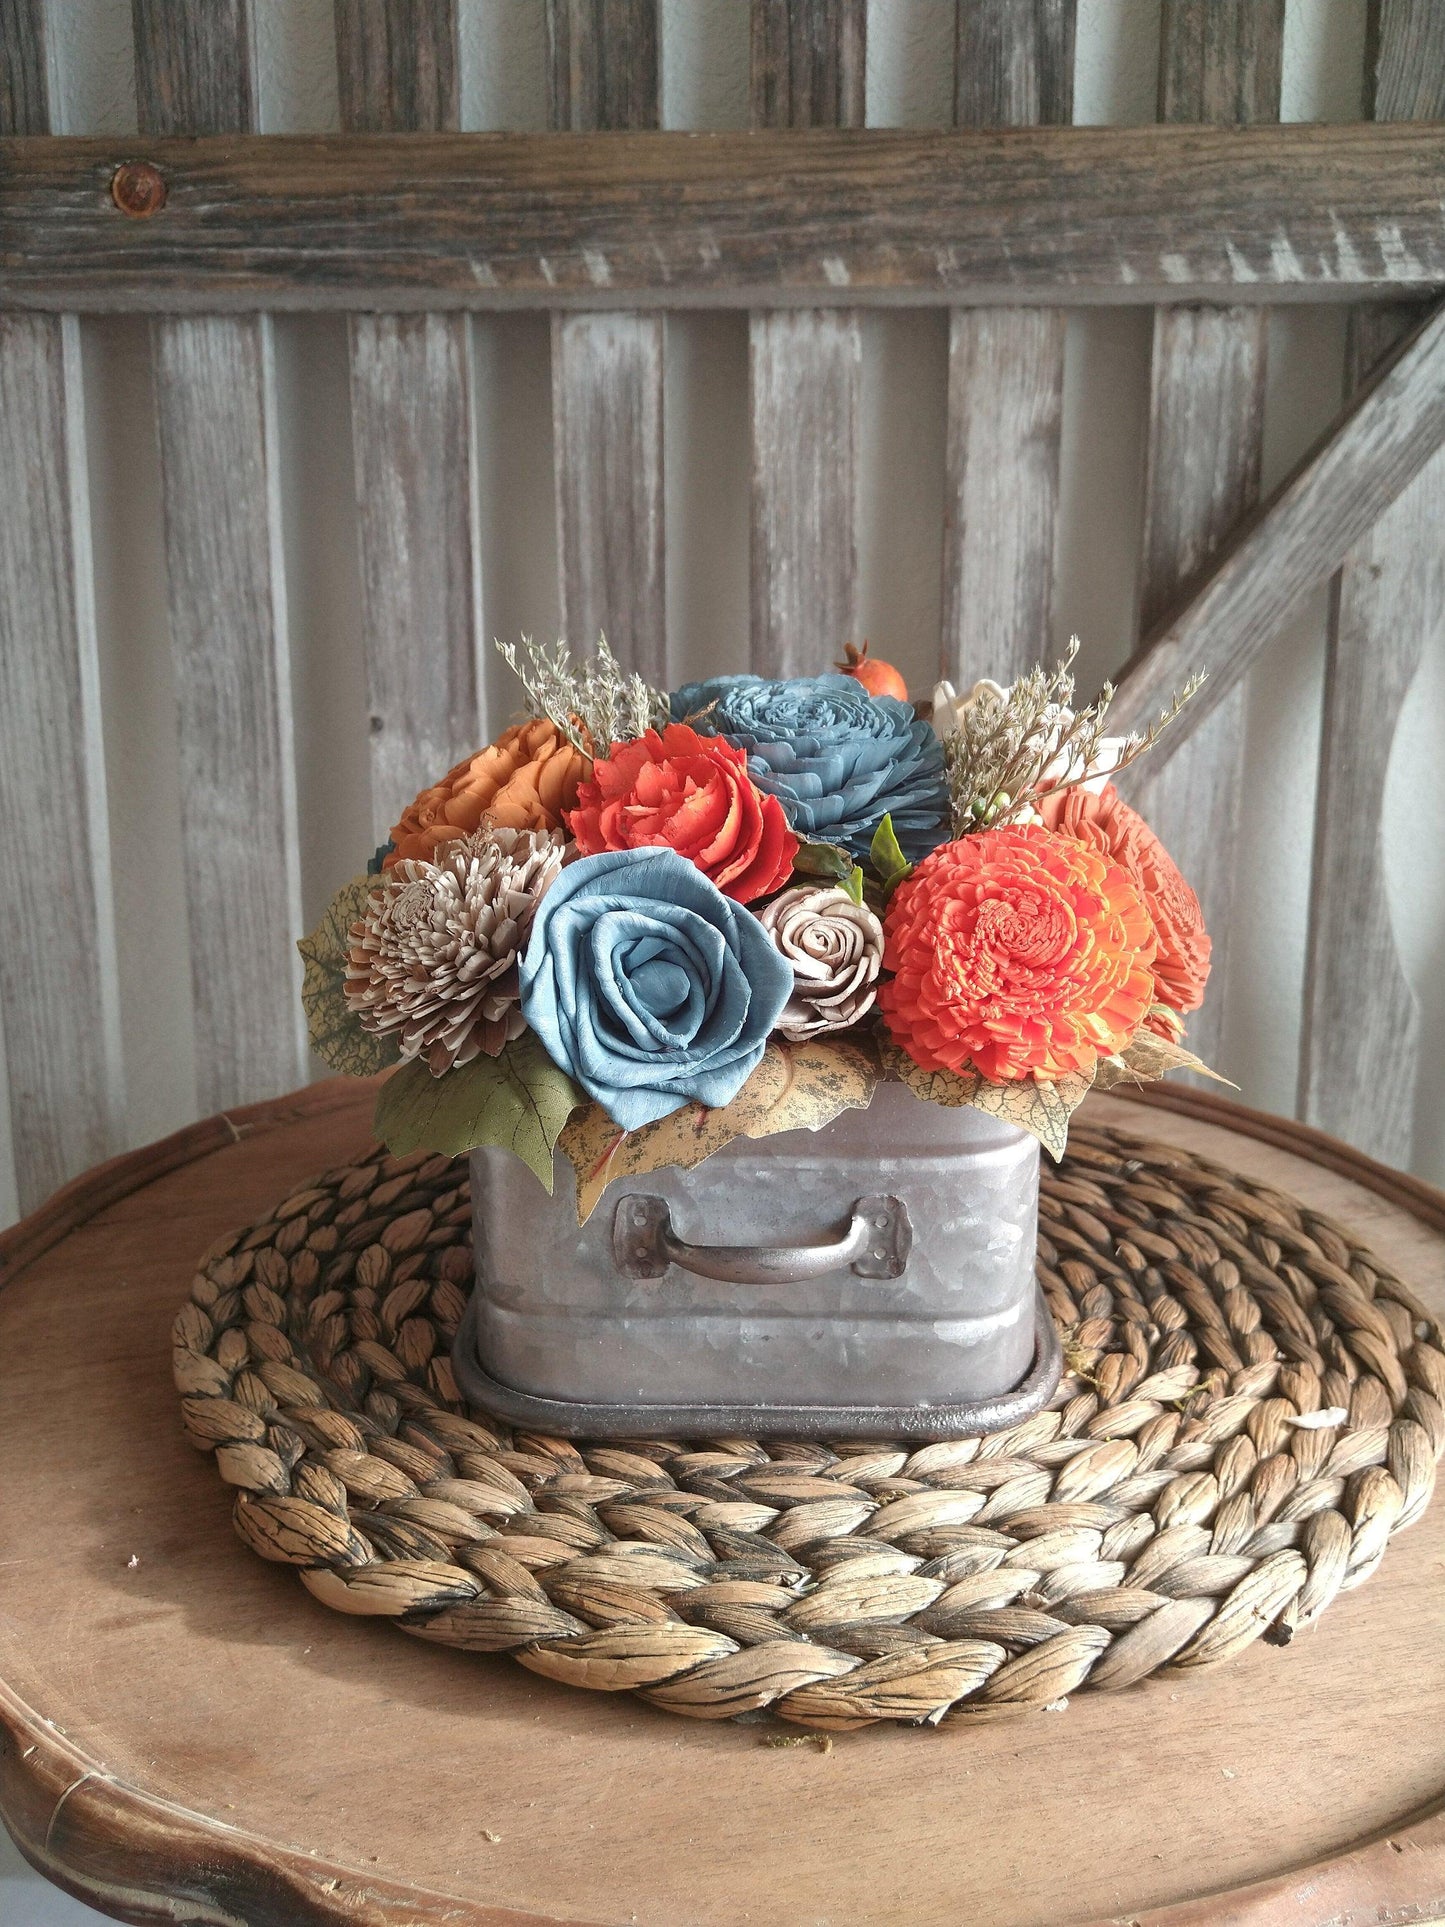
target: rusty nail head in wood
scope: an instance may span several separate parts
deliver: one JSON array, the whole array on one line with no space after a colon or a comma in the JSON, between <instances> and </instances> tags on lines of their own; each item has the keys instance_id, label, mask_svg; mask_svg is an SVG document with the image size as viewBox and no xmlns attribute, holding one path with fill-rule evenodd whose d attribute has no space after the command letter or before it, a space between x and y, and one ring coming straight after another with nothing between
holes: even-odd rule
<instances>
[{"instance_id":1,"label":"rusty nail head in wood","mask_svg":"<svg viewBox=\"0 0 1445 1927\"><path fill-rule=\"evenodd\" d=\"M164 206L167 198L167 187L160 170L148 161L124 161L114 169L110 186L111 196L118 209L127 215L138 218L148 217Z\"/></svg>"}]
</instances>

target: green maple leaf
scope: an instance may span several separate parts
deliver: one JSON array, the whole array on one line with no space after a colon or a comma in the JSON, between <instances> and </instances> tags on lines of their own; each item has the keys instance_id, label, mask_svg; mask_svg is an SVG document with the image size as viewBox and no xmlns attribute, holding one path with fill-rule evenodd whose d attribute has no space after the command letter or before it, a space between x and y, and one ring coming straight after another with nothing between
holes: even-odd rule
<instances>
[{"instance_id":1,"label":"green maple leaf","mask_svg":"<svg viewBox=\"0 0 1445 1927\"><path fill-rule=\"evenodd\" d=\"M386 1081L379 1092L374 1119L375 1134L397 1155L421 1149L458 1157L487 1144L503 1145L526 1162L549 1193L553 1190L553 1149L567 1119L584 1098L569 1076L553 1063L535 1034L528 1032L507 1044L498 1058L483 1056L434 1078L422 1060L408 1061Z\"/></svg>"},{"instance_id":2,"label":"green maple leaf","mask_svg":"<svg viewBox=\"0 0 1445 1927\"><path fill-rule=\"evenodd\" d=\"M301 995L312 1046L327 1065L343 1074L362 1076L374 1074L399 1061L399 1044L394 1036L379 1037L367 1032L346 1004L343 992L350 927L363 916L375 880L369 875L354 879L335 894L316 929L297 944L305 966Z\"/></svg>"}]
</instances>

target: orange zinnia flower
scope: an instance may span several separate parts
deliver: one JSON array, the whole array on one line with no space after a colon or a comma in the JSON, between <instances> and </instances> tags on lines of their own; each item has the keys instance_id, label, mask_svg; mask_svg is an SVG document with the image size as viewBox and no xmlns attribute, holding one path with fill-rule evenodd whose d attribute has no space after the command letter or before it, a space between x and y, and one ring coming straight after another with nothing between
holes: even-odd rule
<instances>
[{"instance_id":1,"label":"orange zinnia flower","mask_svg":"<svg viewBox=\"0 0 1445 1927\"><path fill-rule=\"evenodd\" d=\"M385 869L404 858L429 860L439 847L476 831L485 819L497 826L522 830L560 830L586 770L586 759L571 745L552 722L538 718L509 728L494 744L455 766L440 782L421 792L389 834L395 850L385 859Z\"/></svg>"},{"instance_id":2,"label":"orange zinnia flower","mask_svg":"<svg viewBox=\"0 0 1445 1927\"><path fill-rule=\"evenodd\" d=\"M595 761L592 781L582 785L567 821L582 854L647 847L669 847L692 862L725 894L744 903L778 889L788 879L799 844L776 797L762 793L749 777L746 753L719 736L700 736L688 725L672 723L660 735L654 728L630 743L614 745L608 758Z\"/></svg>"},{"instance_id":3,"label":"orange zinnia flower","mask_svg":"<svg viewBox=\"0 0 1445 1927\"><path fill-rule=\"evenodd\" d=\"M1098 1059L1126 1047L1146 1016L1153 993L1154 932L1146 908L1126 871L1086 845L1035 826L1019 826L975 834L935 849L896 890L885 918L885 968L895 973L877 998L894 1039L925 1069L975 1070L994 1082L1034 1077L1043 1082L1093 1070Z\"/></svg>"},{"instance_id":4,"label":"orange zinnia flower","mask_svg":"<svg viewBox=\"0 0 1445 1927\"><path fill-rule=\"evenodd\" d=\"M1210 968L1211 946L1196 894L1179 871L1155 833L1111 783L1095 796L1076 786L1043 798L1038 807L1048 827L1092 847L1122 866L1134 880L1153 923L1158 941L1154 963L1155 1001L1183 1014L1201 1005Z\"/></svg>"}]
</instances>

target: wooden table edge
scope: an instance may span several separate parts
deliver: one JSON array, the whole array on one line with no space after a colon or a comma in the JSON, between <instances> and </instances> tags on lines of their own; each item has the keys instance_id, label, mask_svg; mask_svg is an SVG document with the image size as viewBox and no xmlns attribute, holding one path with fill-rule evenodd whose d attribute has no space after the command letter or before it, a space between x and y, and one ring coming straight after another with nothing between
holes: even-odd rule
<instances>
[{"instance_id":1,"label":"wooden table edge","mask_svg":"<svg viewBox=\"0 0 1445 1927\"><path fill-rule=\"evenodd\" d=\"M433 1921L455 1927L603 1927L602 1923L487 1907L459 1896L395 1883L271 1843L115 1778L0 1679L0 1815L25 1859L42 1875L77 1898L134 1923L175 1922L177 1897L190 1908L186 1920L231 1927L422 1927ZM1126 1916L1130 1927L1272 1927L1286 1919L1328 1922L1330 1927L1415 1927L1445 1909L1445 1798L1377 1836L1259 1882ZM170 1172L255 1135L353 1104L357 1081L336 1077L284 1097L213 1116L86 1171L0 1237L0 1288L87 1219ZM1193 1089L1158 1085L1118 1096L1228 1129L1314 1162L1371 1190L1432 1229L1445 1233L1445 1191L1383 1165L1314 1128ZM1090 1926L1118 1927L1118 1915Z\"/></svg>"}]
</instances>

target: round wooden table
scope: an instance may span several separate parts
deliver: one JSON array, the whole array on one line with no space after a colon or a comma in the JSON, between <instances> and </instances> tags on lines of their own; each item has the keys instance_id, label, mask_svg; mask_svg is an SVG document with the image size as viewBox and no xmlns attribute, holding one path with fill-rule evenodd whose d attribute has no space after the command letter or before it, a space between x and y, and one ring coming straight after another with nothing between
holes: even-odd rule
<instances>
[{"instance_id":1,"label":"round wooden table","mask_svg":"<svg viewBox=\"0 0 1445 1927\"><path fill-rule=\"evenodd\" d=\"M406 1640L391 1625L329 1613L284 1569L260 1562L231 1534L229 1492L183 1438L170 1377L170 1324L206 1245L365 1142L371 1093L340 1081L201 1125L88 1174L0 1242L0 1813L29 1860L60 1885L124 1919L303 1926L307 1923L523 1923L988 1923L1391 1923L1445 1914L1445 1502L1391 1546L1380 1572L1284 1650L1257 1644L1227 1666L1075 1699L1065 1712L934 1732L878 1726L833 1741L773 1747L758 1727L687 1723L636 1701L563 1689L514 1665ZM1306 1129L1186 1091L1166 1090L1149 1103L1095 1099L1106 1119L1217 1157L1343 1219L1445 1314L1445 1197Z\"/></svg>"}]
</instances>

